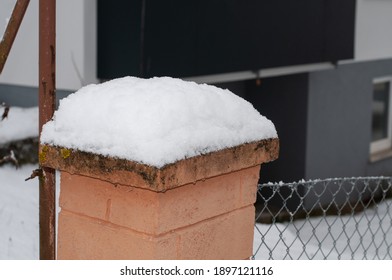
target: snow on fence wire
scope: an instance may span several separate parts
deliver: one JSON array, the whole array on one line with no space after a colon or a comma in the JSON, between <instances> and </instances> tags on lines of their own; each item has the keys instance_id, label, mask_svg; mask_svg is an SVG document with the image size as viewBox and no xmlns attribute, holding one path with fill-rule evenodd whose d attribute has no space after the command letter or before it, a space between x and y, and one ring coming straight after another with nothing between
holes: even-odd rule
<instances>
[{"instance_id":1,"label":"snow on fence wire","mask_svg":"<svg viewBox=\"0 0 392 280\"><path fill-rule=\"evenodd\" d=\"M361 177L359 178L340 178L320 180L303 181L291 183L262 184L258 186L258 197L256 205L256 216L254 250L254 259L378 259L392 259L392 177Z\"/></svg>"}]
</instances>

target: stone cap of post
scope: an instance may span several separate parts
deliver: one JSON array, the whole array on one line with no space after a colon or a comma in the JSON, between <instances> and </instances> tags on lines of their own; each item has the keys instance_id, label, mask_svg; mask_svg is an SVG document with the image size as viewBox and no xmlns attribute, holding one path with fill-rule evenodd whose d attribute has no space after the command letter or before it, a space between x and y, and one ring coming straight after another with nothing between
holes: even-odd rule
<instances>
[{"instance_id":1,"label":"stone cap of post","mask_svg":"<svg viewBox=\"0 0 392 280\"><path fill-rule=\"evenodd\" d=\"M128 160L105 156L56 146L46 145L40 145L39 159L42 166L68 172L72 174L78 174L93 177L116 184L147 189L157 192L161 192L191 183L234 171L262 164L277 159L279 152L279 138L270 138L248 143L185 159L164 166L160 168Z\"/></svg>"},{"instance_id":2,"label":"stone cap of post","mask_svg":"<svg viewBox=\"0 0 392 280\"><path fill-rule=\"evenodd\" d=\"M96 85L86 86L62 100L52 120L43 127L40 139L39 159L41 166L49 167L74 174L89 176L117 184L141 188L161 192L194 182L259 165L277 158L279 142L277 132L272 122L258 112L251 103L229 91L213 86L203 85L168 77L157 77L149 79L143 79L135 77L124 77Z\"/></svg>"}]
</instances>

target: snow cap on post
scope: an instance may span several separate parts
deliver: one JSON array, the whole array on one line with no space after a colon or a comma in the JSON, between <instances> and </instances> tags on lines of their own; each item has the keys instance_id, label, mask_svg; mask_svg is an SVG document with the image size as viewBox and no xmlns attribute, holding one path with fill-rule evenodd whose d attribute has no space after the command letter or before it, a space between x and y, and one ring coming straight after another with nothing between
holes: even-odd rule
<instances>
[{"instance_id":1,"label":"snow cap on post","mask_svg":"<svg viewBox=\"0 0 392 280\"><path fill-rule=\"evenodd\" d=\"M41 143L53 146L57 146L110 157L128 160L159 168L180 160L232 147L265 139L277 138L277 133L272 122L263 116L248 102L229 91L205 84L200 85L195 83L167 77L144 79L133 77L124 77L100 84L87 86L60 101L59 109L55 112L54 118L44 126L41 136Z\"/></svg>"}]
</instances>

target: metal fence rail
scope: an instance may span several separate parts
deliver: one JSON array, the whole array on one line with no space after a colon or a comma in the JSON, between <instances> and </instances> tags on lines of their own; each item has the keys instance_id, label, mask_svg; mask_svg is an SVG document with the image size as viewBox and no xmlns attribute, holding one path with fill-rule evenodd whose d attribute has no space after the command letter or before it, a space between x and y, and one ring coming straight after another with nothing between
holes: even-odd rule
<instances>
[{"instance_id":1,"label":"metal fence rail","mask_svg":"<svg viewBox=\"0 0 392 280\"><path fill-rule=\"evenodd\" d=\"M291 183L272 183L258 185L258 197L256 205L256 215L254 253L253 258L258 259L392 259L392 177L362 177L358 178L341 178L295 182Z\"/></svg>"}]
</instances>

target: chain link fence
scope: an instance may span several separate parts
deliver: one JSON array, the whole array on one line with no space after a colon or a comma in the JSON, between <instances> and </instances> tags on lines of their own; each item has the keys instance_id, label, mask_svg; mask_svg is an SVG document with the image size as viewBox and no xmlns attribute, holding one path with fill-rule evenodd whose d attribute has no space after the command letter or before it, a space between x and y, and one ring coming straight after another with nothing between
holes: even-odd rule
<instances>
[{"instance_id":1,"label":"chain link fence","mask_svg":"<svg viewBox=\"0 0 392 280\"><path fill-rule=\"evenodd\" d=\"M392 259L392 177L362 177L358 178L340 178L320 180L302 181L291 183L274 183L262 184L258 186L258 196L256 204L256 216L254 250L254 259L363 259Z\"/></svg>"}]
</instances>

